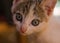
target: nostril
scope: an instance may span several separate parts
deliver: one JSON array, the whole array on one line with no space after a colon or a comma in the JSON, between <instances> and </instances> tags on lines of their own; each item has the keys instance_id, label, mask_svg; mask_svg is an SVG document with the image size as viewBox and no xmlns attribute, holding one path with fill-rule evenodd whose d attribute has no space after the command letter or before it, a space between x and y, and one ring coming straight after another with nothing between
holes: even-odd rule
<instances>
[{"instance_id":1,"label":"nostril","mask_svg":"<svg viewBox=\"0 0 60 43\"><path fill-rule=\"evenodd\" d=\"M26 27L21 27L20 30L23 34L24 33L27 31Z\"/></svg>"}]
</instances>

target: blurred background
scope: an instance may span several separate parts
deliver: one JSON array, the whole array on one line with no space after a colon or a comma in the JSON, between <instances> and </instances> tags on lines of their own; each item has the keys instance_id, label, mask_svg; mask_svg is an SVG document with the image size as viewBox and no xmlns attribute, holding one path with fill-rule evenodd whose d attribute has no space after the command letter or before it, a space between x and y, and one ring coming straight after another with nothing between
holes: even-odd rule
<instances>
[{"instance_id":1,"label":"blurred background","mask_svg":"<svg viewBox=\"0 0 60 43\"><path fill-rule=\"evenodd\" d=\"M9 23L10 25L12 23L12 19L11 10L12 1L14 0L0 0L0 22L3 21L5 21Z\"/></svg>"},{"instance_id":2,"label":"blurred background","mask_svg":"<svg viewBox=\"0 0 60 43\"><path fill-rule=\"evenodd\" d=\"M12 16L11 11L12 1L14 0L0 0L0 41L1 39L1 35L4 37L5 37L7 38L2 38L2 40L6 41L8 39L7 37L9 37L9 33L11 33L13 28L13 31L15 30L13 24ZM55 17L56 15L56 19L57 17L60 22L60 0L58 0L55 8L53 13L54 15ZM15 41L13 42L15 43ZM10 31L9 32L9 30L10 30ZM5 36L6 35L8 36ZM12 38L12 37L11 36L11 38ZM5 43L5 42L4 41L4 43ZM6 43L7 43L8 42L6 42Z\"/></svg>"},{"instance_id":3,"label":"blurred background","mask_svg":"<svg viewBox=\"0 0 60 43\"><path fill-rule=\"evenodd\" d=\"M58 0L56 6L54 10L54 15L56 16L60 16L60 0Z\"/></svg>"}]
</instances>

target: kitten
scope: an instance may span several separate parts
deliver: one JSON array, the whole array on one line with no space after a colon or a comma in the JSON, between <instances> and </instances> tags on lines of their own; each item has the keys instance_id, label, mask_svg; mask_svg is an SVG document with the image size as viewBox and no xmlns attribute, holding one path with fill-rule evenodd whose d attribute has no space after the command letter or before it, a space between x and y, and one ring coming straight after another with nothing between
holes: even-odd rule
<instances>
[{"instance_id":1,"label":"kitten","mask_svg":"<svg viewBox=\"0 0 60 43\"><path fill-rule=\"evenodd\" d=\"M59 30L60 24L56 22L56 18L55 20L52 14L57 1L58 0L14 0L13 2L12 9L13 19L14 23L16 26L17 31L21 34L19 35L26 36L27 42L21 42L24 43L60 43L60 33L59 35L60 31L59 33L60 28Z\"/></svg>"}]
</instances>

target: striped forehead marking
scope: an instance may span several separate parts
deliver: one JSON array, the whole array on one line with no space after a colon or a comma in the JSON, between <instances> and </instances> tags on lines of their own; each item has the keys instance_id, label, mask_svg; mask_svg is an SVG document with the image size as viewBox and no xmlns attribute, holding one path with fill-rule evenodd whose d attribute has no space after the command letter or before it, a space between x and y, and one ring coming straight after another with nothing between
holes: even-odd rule
<instances>
[{"instance_id":1,"label":"striped forehead marking","mask_svg":"<svg viewBox=\"0 0 60 43\"><path fill-rule=\"evenodd\" d=\"M37 3L41 3L42 0L25 0L25 1L20 3L15 7L14 12L19 11L23 13L24 14L28 13L30 9L31 5L35 4L36 6Z\"/></svg>"}]
</instances>

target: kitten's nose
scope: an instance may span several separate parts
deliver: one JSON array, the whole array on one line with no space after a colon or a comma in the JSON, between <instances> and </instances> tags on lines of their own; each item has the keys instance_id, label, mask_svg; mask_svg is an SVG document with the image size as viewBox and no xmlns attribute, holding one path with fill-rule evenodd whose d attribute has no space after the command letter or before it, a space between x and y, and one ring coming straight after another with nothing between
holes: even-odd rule
<instances>
[{"instance_id":1,"label":"kitten's nose","mask_svg":"<svg viewBox=\"0 0 60 43\"><path fill-rule=\"evenodd\" d=\"M26 27L22 26L20 29L21 32L24 33L27 31Z\"/></svg>"}]
</instances>

